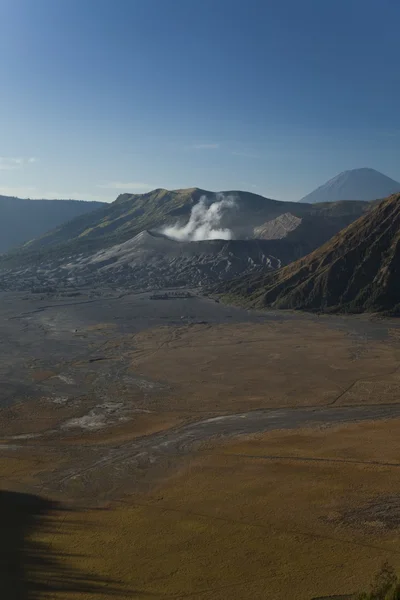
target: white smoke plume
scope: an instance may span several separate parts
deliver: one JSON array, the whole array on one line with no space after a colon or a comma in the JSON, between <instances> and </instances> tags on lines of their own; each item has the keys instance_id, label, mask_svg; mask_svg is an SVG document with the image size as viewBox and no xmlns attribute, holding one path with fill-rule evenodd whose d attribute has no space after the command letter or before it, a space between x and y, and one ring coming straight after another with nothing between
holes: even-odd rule
<instances>
[{"instance_id":1,"label":"white smoke plume","mask_svg":"<svg viewBox=\"0 0 400 600\"><path fill-rule=\"evenodd\" d=\"M229 229L219 228L224 211L232 209L236 207L236 203L234 198L230 196L225 196L219 193L216 201L209 205L207 203L207 198L203 195L197 204L192 208L190 217L188 223L183 226L177 224L173 226L168 226L163 229L162 233L167 236L178 241L197 241L219 239L229 240L233 238L233 232Z\"/></svg>"}]
</instances>

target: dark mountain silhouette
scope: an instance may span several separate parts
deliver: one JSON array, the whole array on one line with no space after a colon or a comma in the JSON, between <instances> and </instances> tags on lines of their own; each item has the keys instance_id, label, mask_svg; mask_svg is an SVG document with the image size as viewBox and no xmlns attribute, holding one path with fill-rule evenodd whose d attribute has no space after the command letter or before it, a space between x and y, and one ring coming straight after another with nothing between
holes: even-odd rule
<instances>
[{"instance_id":1,"label":"dark mountain silhouette","mask_svg":"<svg viewBox=\"0 0 400 600\"><path fill-rule=\"evenodd\" d=\"M339 174L301 199L300 202L310 203L331 202L342 200L353 200L370 201L384 198L394 193L400 192L400 183L373 169L369 168L361 168L345 171Z\"/></svg>"},{"instance_id":2,"label":"dark mountain silhouette","mask_svg":"<svg viewBox=\"0 0 400 600\"><path fill-rule=\"evenodd\" d=\"M395 194L381 202L372 210L335 236L323 246L301 259L273 273L240 278L220 286L217 291L223 294L227 300L250 307L266 307L323 311L373 312L387 311L393 314L400 314L400 194Z\"/></svg>"},{"instance_id":3,"label":"dark mountain silhouette","mask_svg":"<svg viewBox=\"0 0 400 600\"><path fill-rule=\"evenodd\" d=\"M72 200L34 200L22 199L14 197L0 196L0 253L5 252L14 247L24 243L76 217L92 211L104 205L102 202L88 202Z\"/></svg>"}]
</instances>

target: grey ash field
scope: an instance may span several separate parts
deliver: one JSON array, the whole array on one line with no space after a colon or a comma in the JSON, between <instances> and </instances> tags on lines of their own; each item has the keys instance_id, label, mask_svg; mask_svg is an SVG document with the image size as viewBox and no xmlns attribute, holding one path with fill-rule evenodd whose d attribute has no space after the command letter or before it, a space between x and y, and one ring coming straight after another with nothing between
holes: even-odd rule
<instances>
[{"instance_id":1,"label":"grey ash field","mask_svg":"<svg viewBox=\"0 0 400 600\"><path fill-rule=\"evenodd\" d=\"M259 330L271 323L290 327L299 324L324 327L345 332L366 345L386 339L389 331L396 331L400 324L395 320L373 319L369 316L355 318L347 317L320 317L285 311L250 311L225 305L189 290L189 298L182 297L187 290L176 290L178 297L173 297L174 291L167 290L168 299L153 300L151 292L141 293L106 291L83 289L72 293L51 294L1 293L1 333L0 340L2 385L0 403L2 408L22 403L34 397L42 397L46 393L60 402L63 395L73 400L79 388L80 396L92 393L92 384L84 384L85 372L93 372L99 386L98 377L106 374L113 385L118 383L118 377L113 381L112 374L116 362L131 358L141 333L150 330L155 338L186 332L196 333L221 328L232 334L232 342L235 342L235 329L242 324L248 327L260 325ZM71 374L72 366L81 370L77 381ZM129 347L129 354L119 349L122 343ZM216 345L210 340L210 349ZM134 382L135 374L133 369L131 376ZM113 343L116 350L112 353ZM243 377L246 370L243 366Z\"/></svg>"},{"instance_id":2,"label":"grey ash field","mask_svg":"<svg viewBox=\"0 0 400 600\"><path fill-rule=\"evenodd\" d=\"M149 329L173 329L208 328L212 325L245 321L254 323L267 321L272 317L237 309L232 309L208 299L194 296L188 299L178 298L163 300L150 300L151 292L139 294L84 290L59 296L16 293L3 293L1 297L1 332L0 341L1 363L1 378L0 405L2 409L18 407L24 408L25 403L29 403L29 416L27 426L32 426L32 412L40 417L42 403L69 410L89 401L119 405L120 388L140 396L142 391L162 388L162 384L142 379L130 368L131 353L135 350L137 334ZM87 430L96 429L96 423L88 418ZM0 427L8 429L9 421L3 418Z\"/></svg>"}]
</instances>

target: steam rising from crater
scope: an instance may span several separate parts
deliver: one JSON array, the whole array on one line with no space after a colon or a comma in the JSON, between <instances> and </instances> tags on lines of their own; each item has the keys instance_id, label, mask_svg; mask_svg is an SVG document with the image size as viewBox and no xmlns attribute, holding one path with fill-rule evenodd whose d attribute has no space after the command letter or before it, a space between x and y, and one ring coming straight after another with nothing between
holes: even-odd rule
<instances>
[{"instance_id":1,"label":"steam rising from crater","mask_svg":"<svg viewBox=\"0 0 400 600\"><path fill-rule=\"evenodd\" d=\"M236 200L231 196L225 196L222 194L217 194L217 200L209 205L205 196L202 196L197 204L192 208L189 220L187 224L183 226L177 225L165 227L161 232L168 237L180 241L197 241L219 239L229 240L233 238L233 232L229 229L220 227L221 221L225 211L236 208Z\"/></svg>"}]
</instances>

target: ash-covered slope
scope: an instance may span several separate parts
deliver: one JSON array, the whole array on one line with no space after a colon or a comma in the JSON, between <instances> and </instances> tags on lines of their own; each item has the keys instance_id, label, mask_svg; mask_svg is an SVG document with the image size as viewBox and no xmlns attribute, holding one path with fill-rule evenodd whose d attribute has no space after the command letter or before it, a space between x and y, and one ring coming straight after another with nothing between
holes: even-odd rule
<instances>
[{"instance_id":1,"label":"ash-covered slope","mask_svg":"<svg viewBox=\"0 0 400 600\"><path fill-rule=\"evenodd\" d=\"M348 201L350 202L340 201L339 202L314 205L309 205L309 211L300 216L296 216L289 212L265 223L254 230L255 236L264 239L285 239L291 242L306 242L309 246L310 250L322 245L334 235L349 225L362 214L373 208L373 204L371 203Z\"/></svg>"},{"instance_id":2,"label":"ash-covered slope","mask_svg":"<svg viewBox=\"0 0 400 600\"><path fill-rule=\"evenodd\" d=\"M289 212L287 212L259 226L254 229L255 237L263 239L281 239L288 236L291 232L296 230L302 224L302 218L294 215Z\"/></svg>"},{"instance_id":3,"label":"ash-covered slope","mask_svg":"<svg viewBox=\"0 0 400 600\"><path fill-rule=\"evenodd\" d=\"M264 241L246 240L208 240L193 242L180 242L146 231L127 242L97 253L77 266L70 275L86 281L88 277L88 269L96 268L96 281L105 282L143 289L150 288L161 288L177 286L197 286L230 279L240 274L253 272L262 269L273 269L281 267L281 259L269 253L272 249L273 244ZM296 249L286 248L286 253L288 257ZM301 248L297 251L301 255Z\"/></svg>"},{"instance_id":4,"label":"ash-covered slope","mask_svg":"<svg viewBox=\"0 0 400 600\"><path fill-rule=\"evenodd\" d=\"M94 211L105 204L101 202L88 202L73 200L31 200L14 197L0 196L0 253L5 252L16 246L42 235L47 231L80 216Z\"/></svg>"},{"instance_id":5,"label":"ash-covered slope","mask_svg":"<svg viewBox=\"0 0 400 600\"><path fill-rule=\"evenodd\" d=\"M372 311L389 311L395 314L400 314L400 194L396 194L381 202L372 210L335 236L323 246L307 256L274 273L245 277L220 286L217 290L230 300L249 307L266 307L326 311L349 311L353 312Z\"/></svg>"},{"instance_id":6,"label":"ash-covered slope","mask_svg":"<svg viewBox=\"0 0 400 600\"><path fill-rule=\"evenodd\" d=\"M360 168L346 171L339 174L301 199L300 202L310 203L333 202L341 200L349 200L370 201L384 198L392 194L400 192L400 183L373 169L369 168Z\"/></svg>"},{"instance_id":7,"label":"ash-covered slope","mask_svg":"<svg viewBox=\"0 0 400 600\"><path fill-rule=\"evenodd\" d=\"M38 266L25 267L5 272L0 278L0 288L11 290L23 290L32 289L40 291L67 288L116 286L126 289L144 290L180 286L204 286L231 279L235 276L279 268L307 252L308 247L301 243L291 243L284 240L211 240L192 242L182 242L170 239L156 232L144 231L130 240L88 256L84 255L67 260L51 259L43 262Z\"/></svg>"}]
</instances>

